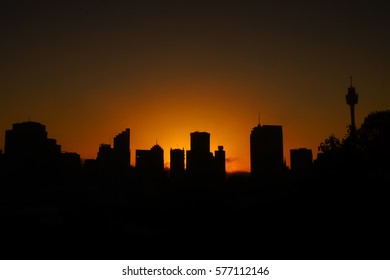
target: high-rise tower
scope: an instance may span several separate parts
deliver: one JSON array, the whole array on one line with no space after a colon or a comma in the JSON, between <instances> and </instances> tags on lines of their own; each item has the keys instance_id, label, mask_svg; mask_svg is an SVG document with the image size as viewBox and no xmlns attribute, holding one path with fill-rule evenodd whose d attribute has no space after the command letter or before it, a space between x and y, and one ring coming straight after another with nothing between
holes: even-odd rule
<instances>
[{"instance_id":1,"label":"high-rise tower","mask_svg":"<svg viewBox=\"0 0 390 280\"><path fill-rule=\"evenodd\" d=\"M160 178L164 175L164 151L160 146L156 144L149 150L136 150L136 169L139 175L143 176L143 177L155 179Z\"/></svg>"},{"instance_id":2,"label":"high-rise tower","mask_svg":"<svg viewBox=\"0 0 390 280\"><path fill-rule=\"evenodd\" d=\"M351 134L354 134L356 130L355 121L355 111L354 107L358 102L358 94L357 94L355 89L352 85L352 77L350 77L350 86L348 89L348 93L346 96L346 101L349 106L350 106L351 120L350 130Z\"/></svg>"},{"instance_id":3,"label":"high-rise tower","mask_svg":"<svg viewBox=\"0 0 390 280\"><path fill-rule=\"evenodd\" d=\"M185 166L184 161L185 163L185 158L184 153L185 155L184 149L171 149L170 152L170 176L175 179L184 177L185 170Z\"/></svg>"},{"instance_id":4,"label":"high-rise tower","mask_svg":"<svg viewBox=\"0 0 390 280\"><path fill-rule=\"evenodd\" d=\"M282 126L274 125L259 125L252 129L250 137L250 149L251 171L252 176L257 178L264 177L276 176L281 174L284 166L283 157L283 141Z\"/></svg>"},{"instance_id":5,"label":"high-rise tower","mask_svg":"<svg viewBox=\"0 0 390 280\"><path fill-rule=\"evenodd\" d=\"M127 129L114 137L114 147L113 147L115 159L118 166L126 167L130 166L130 128L125 128Z\"/></svg>"},{"instance_id":6,"label":"high-rise tower","mask_svg":"<svg viewBox=\"0 0 390 280\"><path fill-rule=\"evenodd\" d=\"M215 171L217 178L222 179L224 179L226 176L226 153L223 146L218 146L218 150L215 151L215 156L214 160L215 164Z\"/></svg>"},{"instance_id":7,"label":"high-rise tower","mask_svg":"<svg viewBox=\"0 0 390 280\"><path fill-rule=\"evenodd\" d=\"M198 131L190 133L191 150L186 151L186 170L188 175L192 177L203 178L210 177L213 173L213 156L210 150L210 134L206 132L199 132Z\"/></svg>"}]
</instances>

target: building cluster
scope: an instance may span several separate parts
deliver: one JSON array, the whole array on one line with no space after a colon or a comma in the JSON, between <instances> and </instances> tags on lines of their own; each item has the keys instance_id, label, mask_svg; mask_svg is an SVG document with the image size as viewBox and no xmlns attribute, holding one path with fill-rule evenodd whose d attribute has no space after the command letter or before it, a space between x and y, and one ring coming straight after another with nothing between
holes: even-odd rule
<instances>
[{"instance_id":1,"label":"building cluster","mask_svg":"<svg viewBox=\"0 0 390 280\"><path fill-rule=\"evenodd\" d=\"M4 154L1 154L1 161L6 164L6 169L10 171L32 171L45 170L49 172L57 170L62 166L62 170L71 171L80 168L80 155L75 153L69 153L61 152L61 147L55 139L48 138L45 126L39 123L30 121L26 122L13 124L13 128L5 132L5 141Z\"/></svg>"},{"instance_id":2,"label":"building cluster","mask_svg":"<svg viewBox=\"0 0 390 280\"><path fill-rule=\"evenodd\" d=\"M80 155L76 153L62 152L61 147L55 139L49 139L45 126L39 123L30 121L14 124L11 130L7 130L5 134L5 143L4 154L0 149L0 165L6 165L8 169L21 172L42 170L47 171L60 169L65 170L77 170L81 168L81 162ZM185 167L185 151L180 149L171 149L170 174L172 178L183 178L187 174L191 177L212 177L224 178L226 173L225 158L225 152L220 145L214 156L210 151L210 134L205 132L193 132L191 136L191 150L186 151L187 159ZM109 144L100 144L96 159L86 159L83 164L87 170L115 170L130 171L130 129L128 128L113 138L113 147ZM135 170L141 177L160 178L165 175L164 166L164 151L159 145L155 145L149 150L136 150Z\"/></svg>"},{"instance_id":3,"label":"building cluster","mask_svg":"<svg viewBox=\"0 0 390 280\"><path fill-rule=\"evenodd\" d=\"M121 170L127 170L130 166L130 129L128 128L114 137L114 144L112 148L110 144L101 144L99 148L96 160L87 160L86 163L87 165L91 165L96 167L108 169L109 168L113 168Z\"/></svg>"},{"instance_id":4,"label":"building cluster","mask_svg":"<svg viewBox=\"0 0 390 280\"><path fill-rule=\"evenodd\" d=\"M24 170L44 167L50 169L61 166L66 170L78 170L81 166L80 154L61 152L61 147L55 140L47 137L46 127L40 123L28 121L14 124L12 129L6 131L4 152L0 149L0 165L15 170ZM192 178L224 178L226 174L226 155L222 145L213 154L210 150L210 134L206 132L196 132L190 133L191 149L187 151L183 149L170 149L170 178L182 178L186 176ZM286 166L283 154L283 139L282 126L274 125L262 125L259 124L252 129L250 136L250 158L251 176L255 178L276 177L281 175L286 170ZM101 144L96 159L85 160L84 165L87 169L103 169L128 170L130 166L130 129L129 128L114 137L113 147L108 144ZM164 151L157 143L149 150L136 150L136 157L135 168L138 174L145 177L154 177L158 178L164 176ZM307 175L312 171L313 159L312 151L306 148L290 149L290 166L293 173L301 175ZM346 98L346 102L349 106L351 119L350 130L351 136L355 136L356 127L355 122L355 106L358 102L358 95L352 84L352 77Z\"/></svg>"},{"instance_id":5,"label":"building cluster","mask_svg":"<svg viewBox=\"0 0 390 280\"><path fill-rule=\"evenodd\" d=\"M11 130L5 131L5 142L4 151L0 150L0 170L15 170L19 171L34 170L45 170L50 172L59 168L69 172L78 170L82 167L80 155L76 153L61 152L61 147L55 139L48 138L46 127L40 123L28 121L14 124ZM189 178L193 179L200 178L226 178L226 154L222 145L213 154L210 150L210 133L197 131L190 134L190 150L170 149L170 175L171 179ZM283 175L287 168L283 153L283 136L282 125L261 125L260 123L252 129L250 136L250 170L252 178L273 178ZM130 129L128 128L114 137L112 146L108 144L100 144L96 159L88 159L84 161L85 169L97 171L103 170L128 171L132 170L130 163ZM166 175L164 168L164 151L157 143L149 150L135 150L135 170L138 175L147 178L161 178ZM311 173L313 168L313 155L311 149L301 148L290 150L290 165L292 173L299 175L307 175ZM351 136L355 135L356 128L355 123L355 106L358 102L358 96L351 82L345 100L350 107L351 122L350 127Z\"/></svg>"},{"instance_id":6,"label":"building cluster","mask_svg":"<svg viewBox=\"0 0 390 280\"><path fill-rule=\"evenodd\" d=\"M60 166L66 171L78 170L81 166L80 154L63 152L55 139L48 138L45 126L39 123L29 121L14 124L12 129L6 131L4 152L0 149L0 168L6 165L7 169L23 171L27 170L45 168L49 170ZM206 132L197 132L190 133L191 149L187 151L183 149L170 149L170 178L225 178L226 174L226 153L221 145L213 154L210 150L210 134ZM270 178L282 175L287 168L285 162L283 154L283 137L282 126L276 125L263 125L259 124L251 130L250 139L250 170L252 178ZM96 159L88 159L84 161L85 168L95 170L100 169L130 170L130 129L128 128L114 137L114 145L104 144L100 145ZM161 178L164 174L164 151L157 143L149 150L136 150L136 157L135 168L140 177ZM290 150L290 165L292 173L300 175L306 175L311 173L313 166L313 157L311 149L299 148ZM351 136L354 136L356 131L354 106L358 103L358 96L351 82L346 98L346 102L350 107L351 122L350 127Z\"/></svg>"},{"instance_id":7,"label":"building cluster","mask_svg":"<svg viewBox=\"0 0 390 280\"><path fill-rule=\"evenodd\" d=\"M207 177L214 176L221 178L225 177L226 171L226 155L223 146L218 146L218 150L213 155L210 151L210 134L206 132L194 132L190 134L191 139L190 150L186 152L187 158L187 168L188 176L193 177Z\"/></svg>"},{"instance_id":8,"label":"building cluster","mask_svg":"<svg viewBox=\"0 0 390 280\"><path fill-rule=\"evenodd\" d=\"M185 152L184 149L170 149L170 177L174 179L180 179L186 176L191 179L202 178L225 178L226 173L225 152L223 146L219 146L214 156L210 151L210 134L206 132L194 132L190 134L191 149ZM137 172L143 176L154 177L161 177L164 173L164 152L162 148L156 144L149 150L136 150L136 165L135 165Z\"/></svg>"},{"instance_id":9,"label":"building cluster","mask_svg":"<svg viewBox=\"0 0 390 280\"><path fill-rule=\"evenodd\" d=\"M60 166L66 170L75 170L81 167L80 155L76 153L66 153L61 151L61 147L55 139L48 138L45 125L30 121L14 124L12 129L6 131L4 153L0 152L0 162L7 162L7 166L16 170L22 170L30 168L54 168ZM193 179L202 178L206 179L215 178L223 179L226 175L226 154L223 146L219 146L213 154L210 149L210 133L197 131L190 134L190 150L170 149L170 175L171 179L189 178ZM286 168L283 153L283 139L282 126L272 125L258 125L252 129L250 136L250 147L251 175L255 178L273 177L282 175ZM85 168L89 170L109 170L130 171L130 129L128 128L113 138L113 147L109 144L100 144L96 159L88 159L84 161ZM143 150L137 149L135 153L135 170L138 175L147 178L162 178L166 173L164 169L164 151L157 143L149 150ZM290 151L291 165L291 171L300 174L306 174L310 172L312 166L313 158L311 150L301 148Z\"/></svg>"}]
</instances>

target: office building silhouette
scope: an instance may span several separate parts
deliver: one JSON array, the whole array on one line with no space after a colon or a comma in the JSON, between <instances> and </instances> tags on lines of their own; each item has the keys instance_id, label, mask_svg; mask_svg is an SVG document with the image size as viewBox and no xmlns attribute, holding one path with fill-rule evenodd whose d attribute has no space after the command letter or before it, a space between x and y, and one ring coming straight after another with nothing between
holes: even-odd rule
<instances>
[{"instance_id":1,"label":"office building silhouette","mask_svg":"<svg viewBox=\"0 0 390 280\"><path fill-rule=\"evenodd\" d=\"M160 146L156 144L149 150L136 150L136 170L139 175L143 176L147 176L151 178L161 178L164 174L164 151Z\"/></svg>"},{"instance_id":2,"label":"office building silhouette","mask_svg":"<svg viewBox=\"0 0 390 280\"><path fill-rule=\"evenodd\" d=\"M291 149L290 151L290 155L291 171L295 173L296 174L305 175L310 173L312 169L313 165L313 160L312 149L300 148L298 149Z\"/></svg>"},{"instance_id":3,"label":"office building silhouette","mask_svg":"<svg viewBox=\"0 0 390 280\"><path fill-rule=\"evenodd\" d=\"M274 125L258 125L252 129L250 137L250 152L251 174L253 177L262 178L280 175L284 168L283 151L283 141L282 126Z\"/></svg>"},{"instance_id":4,"label":"office building silhouette","mask_svg":"<svg viewBox=\"0 0 390 280\"><path fill-rule=\"evenodd\" d=\"M130 129L128 128L124 131L123 131L114 137L114 145L112 148L110 144L100 144L96 160L98 166L106 168L116 169L118 171L130 167Z\"/></svg>"},{"instance_id":5,"label":"office building silhouette","mask_svg":"<svg viewBox=\"0 0 390 280\"><path fill-rule=\"evenodd\" d=\"M96 160L99 166L102 167L106 168L108 167L112 167L114 163L114 151L110 144L101 144L99 147L99 149Z\"/></svg>"},{"instance_id":6,"label":"office building silhouette","mask_svg":"<svg viewBox=\"0 0 390 280\"><path fill-rule=\"evenodd\" d=\"M213 167L213 161L214 159L212 154L210 151L210 134L206 132L197 132L190 133L191 150L187 151L187 155L186 156L187 160L186 165L186 170L187 174L191 177L207 177L212 176L214 172Z\"/></svg>"},{"instance_id":7,"label":"office building silhouette","mask_svg":"<svg viewBox=\"0 0 390 280\"><path fill-rule=\"evenodd\" d=\"M130 165L130 130L128 127L126 130L120 133L116 136L114 138L114 145L113 149L115 160L117 167L129 167Z\"/></svg>"},{"instance_id":8,"label":"office building silhouette","mask_svg":"<svg viewBox=\"0 0 390 280\"><path fill-rule=\"evenodd\" d=\"M226 154L223 146L218 146L218 150L215 151L214 164L215 171L217 178L222 179L224 179L226 176Z\"/></svg>"},{"instance_id":9,"label":"office building silhouette","mask_svg":"<svg viewBox=\"0 0 390 280\"><path fill-rule=\"evenodd\" d=\"M192 151L199 154L206 154L210 153L210 134L207 132L200 132L196 132L190 133L190 143L191 151Z\"/></svg>"},{"instance_id":10,"label":"office building silhouette","mask_svg":"<svg viewBox=\"0 0 390 280\"><path fill-rule=\"evenodd\" d=\"M183 178L185 173L185 162L184 149L171 149L170 152L170 177L174 179L181 178Z\"/></svg>"},{"instance_id":11,"label":"office building silhouette","mask_svg":"<svg viewBox=\"0 0 390 280\"><path fill-rule=\"evenodd\" d=\"M13 128L11 130L7 130L5 134L5 145L4 156L7 162L7 165L12 168L27 168L54 167L59 165L61 152L61 147L55 139L49 139L47 136L46 127L40 123L28 121L30 122L26 122L13 124Z\"/></svg>"}]
</instances>

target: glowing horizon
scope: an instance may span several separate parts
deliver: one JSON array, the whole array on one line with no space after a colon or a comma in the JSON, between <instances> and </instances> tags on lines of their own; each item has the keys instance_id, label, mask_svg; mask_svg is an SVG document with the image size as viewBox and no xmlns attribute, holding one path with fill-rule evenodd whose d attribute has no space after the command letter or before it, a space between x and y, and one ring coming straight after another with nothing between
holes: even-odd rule
<instances>
[{"instance_id":1,"label":"glowing horizon","mask_svg":"<svg viewBox=\"0 0 390 280\"><path fill-rule=\"evenodd\" d=\"M315 159L319 144L331 134L341 138L345 136L349 122L349 109L345 101L350 75L359 96L359 103L356 107L356 124L358 128L369 112L390 109L389 51L390 19L381 5L370 3L340 3L336 6L327 3L307 1L307 3L248 1L238 3L224 2L223 5L198 1L150 1L146 4L142 2L124 1L115 5L81 1L76 5L60 1L47 6L40 3L15 5L10 2L4 5L4 14L0 21L4 23L0 83L0 134L14 124L30 118L46 125L50 137L58 140L64 151L77 152L84 158L96 158L99 144L112 142L113 137L125 128L131 128L132 166L136 149L150 149L157 140L165 152L165 161L169 163L169 149L177 147L189 147L191 131L208 131L211 135L211 152L221 145L225 146L228 170L250 171L249 137L252 128L257 125L259 111L262 124L283 125L284 156L288 165L290 148L311 148ZM4 147L4 135L0 140L0 147Z\"/></svg>"}]
</instances>

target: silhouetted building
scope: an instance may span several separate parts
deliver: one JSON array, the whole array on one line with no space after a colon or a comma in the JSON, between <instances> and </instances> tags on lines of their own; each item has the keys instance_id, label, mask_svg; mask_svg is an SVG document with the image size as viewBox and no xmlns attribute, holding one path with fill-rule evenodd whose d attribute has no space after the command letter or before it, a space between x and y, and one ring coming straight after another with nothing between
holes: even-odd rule
<instances>
[{"instance_id":1,"label":"silhouetted building","mask_svg":"<svg viewBox=\"0 0 390 280\"><path fill-rule=\"evenodd\" d=\"M97 158L96 160L99 166L104 167L112 167L114 163L114 151L111 146L112 145L106 144L101 144L98 151Z\"/></svg>"},{"instance_id":2,"label":"silhouetted building","mask_svg":"<svg viewBox=\"0 0 390 280\"><path fill-rule=\"evenodd\" d=\"M147 173L150 168L150 150L136 150L136 157L135 166L138 173Z\"/></svg>"},{"instance_id":3,"label":"silhouetted building","mask_svg":"<svg viewBox=\"0 0 390 280\"><path fill-rule=\"evenodd\" d=\"M190 133L190 143L191 151L200 154L206 154L210 153L210 134L206 132L200 132L196 132Z\"/></svg>"},{"instance_id":4,"label":"silhouetted building","mask_svg":"<svg viewBox=\"0 0 390 280\"><path fill-rule=\"evenodd\" d=\"M223 148L223 146L218 146L218 150L216 151L215 152L215 160L214 158L215 166L215 171L217 178L222 179L224 179L226 176L226 154Z\"/></svg>"},{"instance_id":5,"label":"silhouetted building","mask_svg":"<svg viewBox=\"0 0 390 280\"><path fill-rule=\"evenodd\" d=\"M284 169L283 152L283 141L282 126L272 125L260 125L253 128L250 137L250 149L251 171L251 175L255 177L262 177L275 176L281 174Z\"/></svg>"},{"instance_id":6,"label":"silhouetted building","mask_svg":"<svg viewBox=\"0 0 390 280\"><path fill-rule=\"evenodd\" d=\"M313 166L313 160L312 149L300 148L298 149L292 149L291 148L290 153L291 171L295 173L296 174L305 175L309 174L312 170Z\"/></svg>"},{"instance_id":7,"label":"silhouetted building","mask_svg":"<svg viewBox=\"0 0 390 280\"><path fill-rule=\"evenodd\" d=\"M213 156L210 150L210 134L206 132L194 132L190 134L191 140L191 150L187 151L187 157L186 155L187 160L186 169L188 175L192 177L208 177L214 174L213 165Z\"/></svg>"},{"instance_id":8,"label":"silhouetted building","mask_svg":"<svg viewBox=\"0 0 390 280\"><path fill-rule=\"evenodd\" d=\"M130 165L130 130L128 127L127 129L119 134L115 137L114 138L114 144L113 151L114 149L115 162L118 167L129 167Z\"/></svg>"},{"instance_id":9,"label":"silhouetted building","mask_svg":"<svg viewBox=\"0 0 390 280\"><path fill-rule=\"evenodd\" d=\"M185 162L184 150L178 149L171 149L170 152L170 177L173 178L182 178L184 175L185 171L184 160Z\"/></svg>"},{"instance_id":10,"label":"silhouetted building","mask_svg":"<svg viewBox=\"0 0 390 280\"><path fill-rule=\"evenodd\" d=\"M164 152L162 148L158 145L156 143L151 149L151 160L152 166L151 164L153 174L160 175L160 174L163 175L164 171Z\"/></svg>"},{"instance_id":11,"label":"silhouetted building","mask_svg":"<svg viewBox=\"0 0 390 280\"><path fill-rule=\"evenodd\" d=\"M78 153L74 153L66 152L61 154L61 164L64 169L68 171L77 171L80 169L81 165L81 159L79 154Z\"/></svg>"},{"instance_id":12,"label":"silhouetted building","mask_svg":"<svg viewBox=\"0 0 390 280\"><path fill-rule=\"evenodd\" d=\"M61 146L57 144L56 140L52 139L48 139L45 126L39 123L30 121L21 123L13 124L12 130L7 130L5 136L5 148L4 155L8 166L12 168L34 168L34 169L42 167L49 168L54 168L59 165L61 150Z\"/></svg>"},{"instance_id":13,"label":"silhouetted building","mask_svg":"<svg viewBox=\"0 0 390 280\"><path fill-rule=\"evenodd\" d=\"M100 145L96 160L99 167L113 171L115 170L117 172L130 167L130 129L127 128L126 130L120 133L114 137L114 146L112 147L108 144L102 144Z\"/></svg>"},{"instance_id":14,"label":"silhouetted building","mask_svg":"<svg viewBox=\"0 0 390 280\"><path fill-rule=\"evenodd\" d=\"M150 150L136 150L136 169L138 174L142 176L148 176L152 178L158 178L163 176L164 172L164 152L162 148L158 145L154 145Z\"/></svg>"},{"instance_id":15,"label":"silhouetted building","mask_svg":"<svg viewBox=\"0 0 390 280\"><path fill-rule=\"evenodd\" d=\"M351 122L350 128L351 134L355 134L356 130L355 119L355 106L358 102L358 94L357 94L355 89L352 85L352 76L350 79L350 86L348 89L348 93L346 96L346 103L350 106Z\"/></svg>"}]
</instances>

